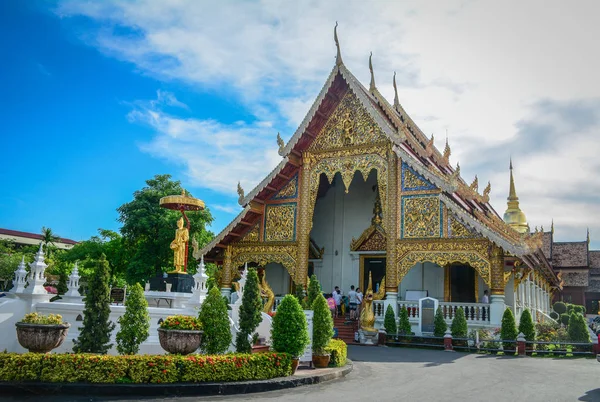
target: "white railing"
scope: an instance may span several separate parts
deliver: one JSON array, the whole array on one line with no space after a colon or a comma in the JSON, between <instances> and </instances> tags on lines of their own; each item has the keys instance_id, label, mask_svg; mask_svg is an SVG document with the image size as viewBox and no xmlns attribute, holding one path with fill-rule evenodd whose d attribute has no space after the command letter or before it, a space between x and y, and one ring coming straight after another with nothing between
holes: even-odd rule
<instances>
[{"instance_id":1,"label":"white railing","mask_svg":"<svg viewBox=\"0 0 600 402\"><path fill-rule=\"evenodd\" d=\"M373 309L376 321L377 320L384 320L385 313L384 302L383 300L376 300L374 301L373 302Z\"/></svg>"},{"instance_id":2,"label":"white railing","mask_svg":"<svg viewBox=\"0 0 600 402\"><path fill-rule=\"evenodd\" d=\"M462 307L466 318L467 322L472 323L485 323L489 322L490 304L474 303L446 302L440 302L439 305L446 321L451 321L454 317L458 308ZM398 311L404 306L407 309L410 321L418 321L419 315L419 305L418 301L398 301Z\"/></svg>"},{"instance_id":3,"label":"white railing","mask_svg":"<svg viewBox=\"0 0 600 402\"><path fill-rule=\"evenodd\" d=\"M419 317L419 305L418 301L398 301L398 315L399 313L401 308L404 307L406 308L408 312L409 320L412 320L417 321Z\"/></svg>"}]
</instances>

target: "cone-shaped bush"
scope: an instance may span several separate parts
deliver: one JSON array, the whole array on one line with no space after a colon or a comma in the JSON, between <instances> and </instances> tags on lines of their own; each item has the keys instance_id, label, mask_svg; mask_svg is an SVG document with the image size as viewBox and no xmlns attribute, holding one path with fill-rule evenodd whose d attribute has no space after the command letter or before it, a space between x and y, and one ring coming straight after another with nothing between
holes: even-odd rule
<instances>
[{"instance_id":1,"label":"cone-shaped bush","mask_svg":"<svg viewBox=\"0 0 600 402\"><path fill-rule=\"evenodd\" d=\"M299 303L302 309L310 308L310 304L308 307L306 304L306 300L304 292L304 288L301 284L297 284L295 287L295 296Z\"/></svg>"},{"instance_id":2,"label":"cone-shaped bush","mask_svg":"<svg viewBox=\"0 0 600 402\"><path fill-rule=\"evenodd\" d=\"M536 336L535 328L530 311L526 308L521 315L518 329L518 333L524 333L526 341L534 341Z\"/></svg>"},{"instance_id":3,"label":"cone-shaped bush","mask_svg":"<svg viewBox=\"0 0 600 402\"><path fill-rule=\"evenodd\" d=\"M554 303L553 308L553 310L559 314L559 315L567 312L567 307L565 304L565 303L559 301L559 302Z\"/></svg>"},{"instance_id":4,"label":"cone-shaped bush","mask_svg":"<svg viewBox=\"0 0 600 402\"><path fill-rule=\"evenodd\" d=\"M453 338L466 338L468 331L467 323L464 311L462 307L460 307L457 309L451 324L451 331Z\"/></svg>"},{"instance_id":5,"label":"cone-shaped bush","mask_svg":"<svg viewBox=\"0 0 600 402\"><path fill-rule=\"evenodd\" d=\"M443 337L445 334L447 329L447 325L443 316L443 313L441 307L437 308L434 320L434 336L439 337Z\"/></svg>"},{"instance_id":6,"label":"cone-shaped bush","mask_svg":"<svg viewBox=\"0 0 600 402\"><path fill-rule=\"evenodd\" d=\"M203 329L203 333L201 345L202 351L207 354L221 354L227 351L232 340L230 325L226 303L217 287L212 287L209 292L201 307L198 317Z\"/></svg>"},{"instance_id":7,"label":"cone-shaped bush","mask_svg":"<svg viewBox=\"0 0 600 402\"><path fill-rule=\"evenodd\" d=\"M411 325L409 320L408 311L406 307L402 305L399 316L399 325L398 330L399 334L407 335L411 335L412 333Z\"/></svg>"},{"instance_id":8,"label":"cone-shaped bush","mask_svg":"<svg viewBox=\"0 0 600 402\"><path fill-rule=\"evenodd\" d=\"M272 343L272 348L275 352L288 353L297 358L303 354L305 348L310 343L305 315L296 297L292 295L286 295L282 300L277 309L277 313L273 318L271 333Z\"/></svg>"},{"instance_id":9,"label":"cone-shaped bush","mask_svg":"<svg viewBox=\"0 0 600 402\"><path fill-rule=\"evenodd\" d=\"M317 298L318 296L322 294L320 283L317 278L314 274L310 277L310 283L308 287L307 304L307 308L312 308L314 302Z\"/></svg>"},{"instance_id":10,"label":"cone-shaped bush","mask_svg":"<svg viewBox=\"0 0 600 402\"><path fill-rule=\"evenodd\" d=\"M236 338L236 349L238 353L251 353L251 344L249 338L254 332L260 323L262 319L261 313L262 309L262 300L260 296L260 292L258 282L258 276L255 269L249 269L247 275L246 283L243 290L242 301L239 312L239 331Z\"/></svg>"},{"instance_id":11,"label":"cone-shaped bush","mask_svg":"<svg viewBox=\"0 0 600 402\"><path fill-rule=\"evenodd\" d=\"M314 313L313 318L313 334L312 349L315 355L326 355L327 353L325 350L330 341L333 336L333 319L326 300L323 295L318 294L311 307Z\"/></svg>"},{"instance_id":12,"label":"cone-shaped bush","mask_svg":"<svg viewBox=\"0 0 600 402\"><path fill-rule=\"evenodd\" d=\"M384 327L387 334L388 335L396 335L397 332L397 328L395 314L392 306L391 304L387 306L387 307L384 320Z\"/></svg>"},{"instance_id":13,"label":"cone-shaped bush","mask_svg":"<svg viewBox=\"0 0 600 402\"><path fill-rule=\"evenodd\" d=\"M507 308L504 313L502 318L501 329L501 339L509 341L516 340L518 334L517 330L514 316L511 309ZM503 345L504 349L513 350L516 348L516 343L507 343Z\"/></svg>"},{"instance_id":14,"label":"cone-shaped bush","mask_svg":"<svg viewBox=\"0 0 600 402\"><path fill-rule=\"evenodd\" d=\"M551 318L557 321L558 321L560 317L558 313L554 311L551 311L549 315Z\"/></svg>"},{"instance_id":15,"label":"cone-shaped bush","mask_svg":"<svg viewBox=\"0 0 600 402\"><path fill-rule=\"evenodd\" d=\"M109 265L104 254L102 254L88 283L88 291L84 298L85 304L83 326L79 334L78 338L74 340L73 352L78 353L91 353L106 354L108 350L113 346L110 343L110 335L116 325L109 320L110 310L110 290L108 285L110 278Z\"/></svg>"},{"instance_id":16,"label":"cone-shaped bush","mask_svg":"<svg viewBox=\"0 0 600 402\"><path fill-rule=\"evenodd\" d=\"M138 353L140 344L144 342L149 337L150 321L150 317L148 311L148 303L144 296L144 291L140 284L136 283L132 288L125 302L125 314L118 319L120 325L120 329L116 336L117 346L117 351L123 355L133 355Z\"/></svg>"},{"instance_id":17,"label":"cone-shaped bush","mask_svg":"<svg viewBox=\"0 0 600 402\"><path fill-rule=\"evenodd\" d=\"M590 343L590 338L585 319L582 314L572 312L568 324L568 332L569 340L573 342Z\"/></svg>"},{"instance_id":18,"label":"cone-shaped bush","mask_svg":"<svg viewBox=\"0 0 600 402\"><path fill-rule=\"evenodd\" d=\"M566 313L562 313L560 316L560 321L563 325L568 326L569 324L570 318L570 314Z\"/></svg>"}]
</instances>

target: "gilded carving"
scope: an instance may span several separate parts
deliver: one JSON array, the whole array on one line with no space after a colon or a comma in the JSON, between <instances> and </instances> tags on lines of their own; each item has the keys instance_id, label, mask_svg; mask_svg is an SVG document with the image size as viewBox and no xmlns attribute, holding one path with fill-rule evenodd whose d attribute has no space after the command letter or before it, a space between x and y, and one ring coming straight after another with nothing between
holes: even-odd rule
<instances>
[{"instance_id":1,"label":"gilded carving","mask_svg":"<svg viewBox=\"0 0 600 402\"><path fill-rule=\"evenodd\" d=\"M434 190L437 190L436 187L426 180L426 179L409 167L407 163L402 163L402 191Z\"/></svg>"},{"instance_id":2,"label":"gilded carving","mask_svg":"<svg viewBox=\"0 0 600 402\"><path fill-rule=\"evenodd\" d=\"M451 214L449 217L449 237L458 238L467 238L480 237L477 234L471 231L454 216Z\"/></svg>"},{"instance_id":3,"label":"gilded carving","mask_svg":"<svg viewBox=\"0 0 600 402\"><path fill-rule=\"evenodd\" d=\"M265 237L265 242L278 241L295 241L295 235L296 203L293 204L267 205L266 210Z\"/></svg>"},{"instance_id":4,"label":"gilded carving","mask_svg":"<svg viewBox=\"0 0 600 402\"><path fill-rule=\"evenodd\" d=\"M402 238L432 238L441 237L441 216L440 201L437 196L420 197L414 197L406 196L402 198L403 213L402 232Z\"/></svg>"},{"instance_id":5,"label":"gilded carving","mask_svg":"<svg viewBox=\"0 0 600 402\"><path fill-rule=\"evenodd\" d=\"M281 199L292 199L297 197L298 191L298 176L296 175L272 198L276 200Z\"/></svg>"},{"instance_id":6,"label":"gilded carving","mask_svg":"<svg viewBox=\"0 0 600 402\"><path fill-rule=\"evenodd\" d=\"M349 90L344 96L334 112L332 113L320 134L310 146L309 151L314 151L334 148L338 148L372 143L386 140L386 137L378 126L372 119L368 112L363 108L358 98Z\"/></svg>"},{"instance_id":7,"label":"gilded carving","mask_svg":"<svg viewBox=\"0 0 600 402\"><path fill-rule=\"evenodd\" d=\"M237 267L249 262L254 262L261 266L265 266L269 263L279 263L286 268L293 279L296 269L296 262L298 249L296 243L266 244L262 243L260 244L237 244L231 248L230 277L234 277L238 275Z\"/></svg>"},{"instance_id":8,"label":"gilded carving","mask_svg":"<svg viewBox=\"0 0 600 402\"><path fill-rule=\"evenodd\" d=\"M491 249L490 258L490 264L491 270L490 274L491 282L491 295L503 295L504 293L505 282L504 281L504 265L503 252L501 248L493 244Z\"/></svg>"},{"instance_id":9,"label":"gilded carving","mask_svg":"<svg viewBox=\"0 0 600 402\"><path fill-rule=\"evenodd\" d=\"M259 225L257 222L240 240L240 242L244 243L249 242L258 242L259 240Z\"/></svg>"},{"instance_id":10,"label":"gilded carving","mask_svg":"<svg viewBox=\"0 0 600 402\"><path fill-rule=\"evenodd\" d=\"M358 240L353 239L351 245L351 251L381 251L386 250L387 243L385 234L378 228L372 226L366 230Z\"/></svg>"}]
</instances>

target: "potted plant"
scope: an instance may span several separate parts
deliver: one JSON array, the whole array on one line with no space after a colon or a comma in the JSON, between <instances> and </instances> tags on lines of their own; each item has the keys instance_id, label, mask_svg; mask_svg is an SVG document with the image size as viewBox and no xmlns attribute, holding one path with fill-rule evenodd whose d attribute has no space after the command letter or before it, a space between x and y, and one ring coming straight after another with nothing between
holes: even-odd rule
<instances>
[{"instance_id":1,"label":"potted plant","mask_svg":"<svg viewBox=\"0 0 600 402\"><path fill-rule=\"evenodd\" d=\"M62 316L55 314L44 315L36 313L28 313L21 321L16 323L17 338L20 345L25 348L34 353L46 353L60 346L63 342L67 335L70 324L62 322Z\"/></svg>"},{"instance_id":2,"label":"potted plant","mask_svg":"<svg viewBox=\"0 0 600 402\"><path fill-rule=\"evenodd\" d=\"M316 368L325 368L329 365L330 355L326 350L327 347L333 335L333 320L326 300L322 294L318 294L315 299L311 307L314 312L313 319L313 339L312 346L313 354L312 359L313 363Z\"/></svg>"},{"instance_id":3,"label":"potted plant","mask_svg":"<svg viewBox=\"0 0 600 402\"><path fill-rule=\"evenodd\" d=\"M166 318L160 325L158 329L160 345L166 351L172 354L179 354L184 355L189 354L197 350L201 343L203 331L200 322L195 316L175 315Z\"/></svg>"},{"instance_id":4,"label":"potted plant","mask_svg":"<svg viewBox=\"0 0 600 402\"><path fill-rule=\"evenodd\" d=\"M278 306L277 313L273 319L271 331L272 345L272 349L276 352L292 354L292 375L296 371L299 362L299 358L303 353L310 341L308 333L306 319L303 311L297 298L292 295L286 295Z\"/></svg>"}]
</instances>

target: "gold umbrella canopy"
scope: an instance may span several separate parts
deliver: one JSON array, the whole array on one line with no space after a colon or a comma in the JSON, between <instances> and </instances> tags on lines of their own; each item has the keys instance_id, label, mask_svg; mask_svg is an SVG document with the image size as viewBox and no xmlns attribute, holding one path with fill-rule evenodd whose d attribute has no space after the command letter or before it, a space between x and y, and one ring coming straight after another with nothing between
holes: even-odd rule
<instances>
[{"instance_id":1,"label":"gold umbrella canopy","mask_svg":"<svg viewBox=\"0 0 600 402\"><path fill-rule=\"evenodd\" d=\"M205 204L202 200L187 196L185 190L184 190L181 195L173 195L162 197L159 202L160 207L174 210L183 211L197 211L205 209Z\"/></svg>"}]
</instances>

